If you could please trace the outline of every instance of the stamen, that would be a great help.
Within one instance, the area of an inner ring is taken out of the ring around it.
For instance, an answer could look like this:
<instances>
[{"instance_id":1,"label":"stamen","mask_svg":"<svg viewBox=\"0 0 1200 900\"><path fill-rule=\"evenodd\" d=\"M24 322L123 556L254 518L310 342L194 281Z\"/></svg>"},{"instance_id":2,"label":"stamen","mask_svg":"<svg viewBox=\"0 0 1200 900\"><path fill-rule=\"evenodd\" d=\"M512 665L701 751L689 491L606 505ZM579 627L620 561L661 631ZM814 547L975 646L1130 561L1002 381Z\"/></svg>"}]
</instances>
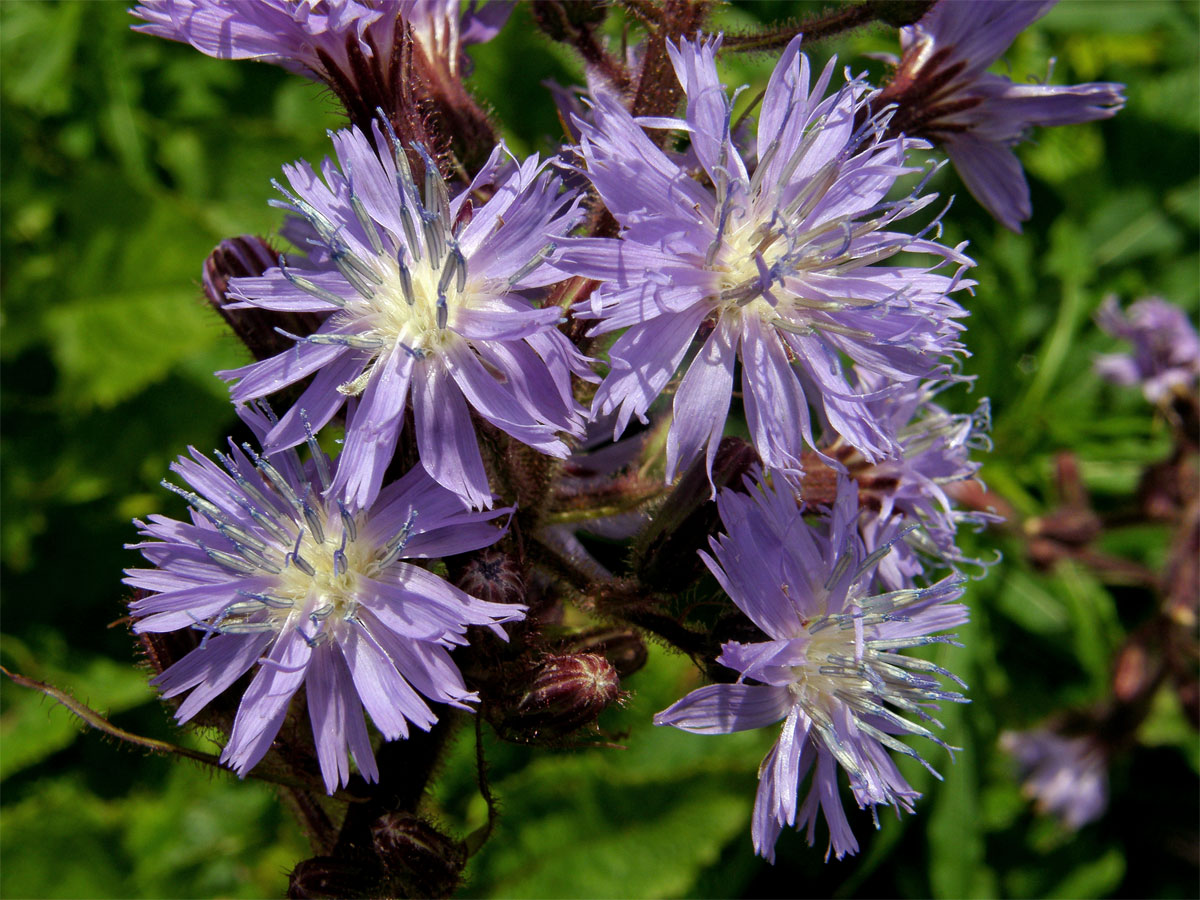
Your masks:
<instances>
[{"instance_id":1,"label":"stamen","mask_svg":"<svg viewBox=\"0 0 1200 900\"><path fill-rule=\"evenodd\" d=\"M375 565L376 571L385 569L400 556L411 536L417 517L416 509L410 509L407 520L398 532L383 547L384 553Z\"/></svg>"},{"instance_id":2,"label":"stamen","mask_svg":"<svg viewBox=\"0 0 1200 900\"><path fill-rule=\"evenodd\" d=\"M856 581L860 579L889 553L895 544L913 531L918 529L920 525L912 524L903 528L889 541L875 550L863 559L854 577Z\"/></svg>"},{"instance_id":3,"label":"stamen","mask_svg":"<svg viewBox=\"0 0 1200 900\"><path fill-rule=\"evenodd\" d=\"M418 347L412 347L402 342L397 342L397 346L404 350L411 358L418 360L423 360L430 354L424 348Z\"/></svg>"},{"instance_id":4,"label":"stamen","mask_svg":"<svg viewBox=\"0 0 1200 900\"><path fill-rule=\"evenodd\" d=\"M430 256L430 264L432 269L436 271L443 263L447 248L444 224L435 212L422 210L420 214L422 230Z\"/></svg>"},{"instance_id":5,"label":"stamen","mask_svg":"<svg viewBox=\"0 0 1200 900\"><path fill-rule=\"evenodd\" d=\"M314 649L318 646L318 642L324 633L318 631L311 637L308 636L299 625L295 626L295 630L305 641L309 647Z\"/></svg>"},{"instance_id":6,"label":"stamen","mask_svg":"<svg viewBox=\"0 0 1200 900\"><path fill-rule=\"evenodd\" d=\"M348 534L351 541L357 540L357 524L354 517L339 499L337 503L343 526L344 532Z\"/></svg>"},{"instance_id":7,"label":"stamen","mask_svg":"<svg viewBox=\"0 0 1200 900\"><path fill-rule=\"evenodd\" d=\"M237 525L226 520L211 520L218 532L238 548L251 548L259 553L268 549L269 545Z\"/></svg>"},{"instance_id":8,"label":"stamen","mask_svg":"<svg viewBox=\"0 0 1200 900\"><path fill-rule=\"evenodd\" d=\"M243 448L248 453L258 469L276 489L281 497L290 503L297 513L303 514L303 503L290 484L274 466L263 456L256 452L249 443L243 443Z\"/></svg>"},{"instance_id":9,"label":"stamen","mask_svg":"<svg viewBox=\"0 0 1200 900\"><path fill-rule=\"evenodd\" d=\"M416 142L413 146L422 159L425 170L425 206L428 211L435 214L448 229L450 225L449 208L449 198L445 182L436 163L422 144Z\"/></svg>"},{"instance_id":10,"label":"stamen","mask_svg":"<svg viewBox=\"0 0 1200 900\"><path fill-rule=\"evenodd\" d=\"M372 248L378 256L383 254L384 249L375 224L352 187L349 196L349 201L352 209ZM348 162L343 161L348 179L353 183L353 176Z\"/></svg>"},{"instance_id":11,"label":"stamen","mask_svg":"<svg viewBox=\"0 0 1200 900\"><path fill-rule=\"evenodd\" d=\"M442 271L437 286L437 291L439 295L444 295L450 283L455 277L458 267L456 258L451 251L446 257L443 263Z\"/></svg>"},{"instance_id":12,"label":"stamen","mask_svg":"<svg viewBox=\"0 0 1200 900\"><path fill-rule=\"evenodd\" d=\"M223 567L241 574L255 574L260 568L246 558L208 547L203 544L198 544L208 557Z\"/></svg>"},{"instance_id":13,"label":"stamen","mask_svg":"<svg viewBox=\"0 0 1200 900\"><path fill-rule=\"evenodd\" d=\"M288 281L301 290L325 302L340 308L345 308L347 304L346 300L318 285L308 279L295 274L292 270L287 267L284 257L281 255L278 260L278 265L281 272Z\"/></svg>"},{"instance_id":14,"label":"stamen","mask_svg":"<svg viewBox=\"0 0 1200 900\"><path fill-rule=\"evenodd\" d=\"M290 333L277 326L273 329L278 333L299 343L307 343L321 345L340 345L351 349L371 351L379 351L386 346L383 341L358 334L338 333L316 333L305 336L298 336Z\"/></svg>"},{"instance_id":15,"label":"stamen","mask_svg":"<svg viewBox=\"0 0 1200 900\"><path fill-rule=\"evenodd\" d=\"M420 236L408 205L402 202L400 210L402 227L405 235L406 244L415 261L420 262L423 258L423 248Z\"/></svg>"},{"instance_id":16,"label":"stamen","mask_svg":"<svg viewBox=\"0 0 1200 900\"><path fill-rule=\"evenodd\" d=\"M316 573L314 568L305 560L299 554L300 547L304 536L304 531L302 527L297 535L292 551L284 557L285 565L289 563L294 565L303 572L310 577L314 577Z\"/></svg>"},{"instance_id":17,"label":"stamen","mask_svg":"<svg viewBox=\"0 0 1200 900\"><path fill-rule=\"evenodd\" d=\"M456 293L460 295L465 291L467 279L467 262L463 253L456 240L452 238L450 243L451 253L453 255L456 266Z\"/></svg>"},{"instance_id":18,"label":"stamen","mask_svg":"<svg viewBox=\"0 0 1200 900\"><path fill-rule=\"evenodd\" d=\"M330 245L331 259L344 277L361 297L367 300L372 300L375 295L375 287L383 284L383 279L359 260L344 243L334 236Z\"/></svg>"},{"instance_id":19,"label":"stamen","mask_svg":"<svg viewBox=\"0 0 1200 900\"><path fill-rule=\"evenodd\" d=\"M253 547L244 545L238 542L234 541L234 547L238 554L255 566L272 574L280 574L281 568Z\"/></svg>"},{"instance_id":20,"label":"stamen","mask_svg":"<svg viewBox=\"0 0 1200 900\"><path fill-rule=\"evenodd\" d=\"M288 609L294 607L294 602L286 599L276 597L263 593L251 592L243 590L237 590L237 594L245 597L249 600L273 609Z\"/></svg>"},{"instance_id":21,"label":"stamen","mask_svg":"<svg viewBox=\"0 0 1200 900\"><path fill-rule=\"evenodd\" d=\"M343 529L340 547L334 551L333 558L333 573L335 577L346 573L349 569L348 560L345 553L345 549L347 544L347 533Z\"/></svg>"},{"instance_id":22,"label":"stamen","mask_svg":"<svg viewBox=\"0 0 1200 900\"><path fill-rule=\"evenodd\" d=\"M218 626L220 621L220 615L225 614L222 612L214 623L210 623L195 616L189 612L188 615L193 620L192 629L205 632L199 644L199 649L204 650L210 637L223 633Z\"/></svg>"},{"instance_id":23,"label":"stamen","mask_svg":"<svg viewBox=\"0 0 1200 900\"><path fill-rule=\"evenodd\" d=\"M231 492L229 497L240 502L254 521L261 527L270 532L272 536L282 543L286 543L291 540L291 535L277 520L262 511L245 496L241 496Z\"/></svg>"},{"instance_id":24,"label":"stamen","mask_svg":"<svg viewBox=\"0 0 1200 900\"><path fill-rule=\"evenodd\" d=\"M328 460L317 442L305 409L300 409L299 414L306 434L306 443L308 447L317 472L322 491L327 492L331 485L331 476L328 465Z\"/></svg>"},{"instance_id":25,"label":"stamen","mask_svg":"<svg viewBox=\"0 0 1200 900\"><path fill-rule=\"evenodd\" d=\"M535 255L508 278L508 285L511 287L516 285L541 265L549 255L556 251L557 247L556 242L550 242L539 250ZM464 279L465 277L465 266L464 268Z\"/></svg>"},{"instance_id":26,"label":"stamen","mask_svg":"<svg viewBox=\"0 0 1200 900\"><path fill-rule=\"evenodd\" d=\"M325 535L322 520L315 509L309 504L307 497L302 502L302 510L304 518L313 534L315 542L321 545L325 540Z\"/></svg>"},{"instance_id":27,"label":"stamen","mask_svg":"<svg viewBox=\"0 0 1200 900\"><path fill-rule=\"evenodd\" d=\"M226 520L224 513L217 507L209 501L190 491L175 485L164 479L159 484L165 488L183 498L186 502L211 520Z\"/></svg>"},{"instance_id":28,"label":"stamen","mask_svg":"<svg viewBox=\"0 0 1200 900\"><path fill-rule=\"evenodd\" d=\"M436 323L439 330L444 330L448 322L448 303L447 298L443 290L439 289L436 304Z\"/></svg>"}]
</instances>

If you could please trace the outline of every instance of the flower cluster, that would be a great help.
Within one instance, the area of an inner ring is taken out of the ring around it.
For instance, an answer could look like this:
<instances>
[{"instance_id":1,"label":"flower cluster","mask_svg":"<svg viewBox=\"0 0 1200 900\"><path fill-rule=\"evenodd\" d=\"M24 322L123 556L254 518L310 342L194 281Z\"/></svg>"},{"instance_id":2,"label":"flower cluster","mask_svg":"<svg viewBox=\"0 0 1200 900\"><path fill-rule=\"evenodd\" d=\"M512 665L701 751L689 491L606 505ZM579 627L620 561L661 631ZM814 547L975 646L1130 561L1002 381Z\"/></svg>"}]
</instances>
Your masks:
<instances>
[{"instance_id":1,"label":"flower cluster","mask_svg":"<svg viewBox=\"0 0 1200 900\"><path fill-rule=\"evenodd\" d=\"M462 83L465 44L490 38L511 8L499 0L462 10L456 0L142 0L139 31L180 41L218 58L264 60L328 84L351 117L322 165L288 164L278 188L287 253L249 235L221 243L205 267L205 289L256 359L218 374L257 442L176 462L191 521L150 516L136 545L153 568L128 570L134 630L143 636L185 632L192 649L161 668L154 682L188 722L249 673L221 758L243 776L296 733L302 691L325 791L348 784L351 759L367 783L382 777L362 710L385 741L430 729L447 708L480 709L505 740L556 742L590 725L646 656L637 627L673 641L694 634L661 589L704 591L700 559L723 590L721 625L688 651L712 673L724 666L738 680L699 688L656 716L654 722L708 735L784 724L761 769L752 825L754 850L772 861L782 828L828 822L830 851L839 858L859 848L839 796L839 769L858 807L912 812L916 797L891 754L921 758L902 739L921 736L950 749L931 729L937 704L966 702L949 670L904 650L954 641L948 631L967 621L957 529L997 517L956 507L952 486L975 478L988 431L986 400L970 415L941 408L941 393L963 381L965 296L974 285L965 246L941 243L946 203L927 190L935 143L944 147L973 193L1010 228L1029 215L1027 189L1011 148L1030 126L1103 119L1121 106L1120 85L1020 86L984 70L1048 4L941 3L901 32L904 55L884 90L829 63L815 69L793 36L772 72L751 128L717 72L723 37L700 34L610 57L596 36L597 8L545 3L537 22L571 39L593 67L593 89L565 123L573 141L548 159L513 157ZM639 584L589 556L578 530L620 541L656 538L671 548ZM1158 326L1122 325L1139 348L1138 378L1174 384L1200 354L1147 337ZM560 604L582 593L613 633L569 632ZM654 503L685 469L697 503ZM649 5L644 15L701 17L705 5ZM415 810L386 808L375 833L392 832ZM685 18L651 34L697 34ZM749 436L727 452L731 419ZM689 567L663 562L685 544ZM649 427L617 445L635 417Z\"/></svg>"}]
</instances>

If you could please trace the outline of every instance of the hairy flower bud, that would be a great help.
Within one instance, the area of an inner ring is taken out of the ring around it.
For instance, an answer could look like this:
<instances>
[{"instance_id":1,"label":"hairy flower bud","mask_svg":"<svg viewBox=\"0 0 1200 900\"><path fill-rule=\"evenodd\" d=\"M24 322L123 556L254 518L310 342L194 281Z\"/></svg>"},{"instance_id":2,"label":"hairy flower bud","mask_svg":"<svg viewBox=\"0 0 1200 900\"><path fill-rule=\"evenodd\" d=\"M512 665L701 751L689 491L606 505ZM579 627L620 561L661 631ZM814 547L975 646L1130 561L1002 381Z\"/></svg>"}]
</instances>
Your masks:
<instances>
[{"instance_id":1,"label":"hairy flower bud","mask_svg":"<svg viewBox=\"0 0 1200 900\"><path fill-rule=\"evenodd\" d=\"M312 898L346 898L380 896L378 880L366 867L353 861L331 856L320 856L300 861L290 874L287 897L293 900L308 900Z\"/></svg>"},{"instance_id":2,"label":"hairy flower bud","mask_svg":"<svg viewBox=\"0 0 1200 900\"><path fill-rule=\"evenodd\" d=\"M231 278L259 276L279 263L280 255L263 239L251 234L222 240L204 262L202 282L207 301L221 316L256 359L261 360L281 353L293 346L294 341L279 332L297 335L308 335L317 330L323 320L319 314L258 309L230 309L226 295Z\"/></svg>"},{"instance_id":3,"label":"hairy flower bud","mask_svg":"<svg viewBox=\"0 0 1200 900\"><path fill-rule=\"evenodd\" d=\"M504 728L515 738L532 742L542 738L563 736L595 720L603 710L619 697L619 680L616 670L604 657L591 653L547 657L536 669L525 693L504 720Z\"/></svg>"},{"instance_id":4,"label":"hairy flower bud","mask_svg":"<svg viewBox=\"0 0 1200 900\"><path fill-rule=\"evenodd\" d=\"M565 642L560 649L565 653L584 653L601 655L610 663L621 678L627 677L643 667L647 659L648 653L644 640L636 631L604 628L584 632Z\"/></svg>"},{"instance_id":5,"label":"hairy flower bud","mask_svg":"<svg viewBox=\"0 0 1200 900\"><path fill-rule=\"evenodd\" d=\"M463 844L446 836L425 821L406 813L389 813L376 821L371 829L375 851L395 889L410 897L449 897L458 886L463 868L466 862L466 850Z\"/></svg>"},{"instance_id":6,"label":"hairy flower bud","mask_svg":"<svg viewBox=\"0 0 1200 900\"><path fill-rule=\"evenodd\" d=\"M489 549L476 554L470 561L456 580L456 585L470 595L495 603L521 603L525 593L523 580L514 559L504 553Z\"/></svg>"},{"instance_id":7,"label":"hairy flower bud","mask_svg":"<svg viewBox=\"0 0 1200 900\"><path fill-rule=\"evenodd\" d=\"M898 28L915 24L925 15L934 4L931 0L874 0L869 5L872 12L877 20L889 26Z\"/></svg>"}]
</instances>

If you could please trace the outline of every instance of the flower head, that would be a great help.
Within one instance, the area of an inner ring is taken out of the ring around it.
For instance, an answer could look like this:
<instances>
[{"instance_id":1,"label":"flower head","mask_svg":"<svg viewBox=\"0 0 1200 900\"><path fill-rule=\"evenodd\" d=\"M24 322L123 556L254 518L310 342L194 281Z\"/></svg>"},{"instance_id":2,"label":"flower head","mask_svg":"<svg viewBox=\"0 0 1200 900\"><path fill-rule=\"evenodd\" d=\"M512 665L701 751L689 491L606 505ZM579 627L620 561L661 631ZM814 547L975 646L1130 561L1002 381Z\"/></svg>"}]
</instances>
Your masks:
<instances>
[{"instance_id":1,"label":"flower head","mask_svg":"<svg viewBox=\"0 0 1200 900\"><path fill-rule=\"evenodd\" d=\"M501 147L468 189L452 200L433 160L424 154L424 199L420 198L405 152L393 141L394 153L379 153L356 127L332 135L341 168L326 160L321 177L305 162L284 168L292 187L283 206L297 215L284 230L295 245L309 247L306 258L284 262L256 278L232 278L228 293L233 306L323 313L322 327L276 357L219 374L232 381L235 403L262 397L316 373L303 394L265 438L268 452L303 442L307 428L320 429L350 400L345 445L333 486L347 502L367 507L376 496L399 437L410 396L419 456L428 474L476 507L491 505L491 494L469 411L543 453L563 457L569 452L555 431L582 432L581 413L571 394L570 374L591 375L582 358L557 329L561 310L536 308L521 292L551 283L562 276L541 264L554 238L568 231L577 218L573 195L559 193L560 181L543 172L536 156L501 173ZM472 197L491 183L495 192L477 208ZM388 139L375 125L375 146L388 147Z\"/></svg>"},{"instance_id":2,"label":"flower head","mask_svg":"<svg viewBox=\"0 0 1200 900\"><path fill-rule=\"evenodd\" d=\"M1034 126L1068 125L1110 118L1124 105L1123 84L1093 83L1070 86L1014 83L1010 78L986 72L1024 28L1048 12L1058 0L973 0L969 2L940 1L917 24L901 28L902 54L891 82L874 101L880 106L895 103L899 109L890 126L895 131L928 138L943 146L970 193L1000 222L1017 233L1031 214L1029 191L1021 165L1012 151Z\"/></svg>"},{"instance_id":3,"label":"flower head","mask_svg":"<svg viewBox=\"0 0 1200 900\"><path fill-rule=\"evenodd\" d=\"M865 83L854 79L823 100L834 69L832 62L813 83L797 37L787 48L767 85L758 122L757 156L744 156L731 135L731 105L714 66L720 39L668 48L687 101L686 119L635 120L607 93L594 97L594 123L579 122L582 156L592 183L622 228L621 240L579 239L563 241L554 265L603 282L581 315L600 318L593 335L626 329L610 348L611 370L596 394L594 415L616 412L616 432L645 411L673 376L700 330L708 335L677 388L668 446L668 478L706 450L710 466L730 407L736 360L741 359L744 414L756 449L768 467L798 472L803 444L814 445L811 405L824 425L874 461L897 452L896 438L868 407L873 396L856 388L843 370L843 356L897 384L943 372L949 357L962 350L956 339L964 311L946 295L971 283L927 268L891 263L901 250L932 256L935 263L970 264L959 251L893 229L936 198L916 191L899 201L884 200L897 178L917 171L905 162L908 152L928 145L905 137L883 138L884 120L867 114ZM642 126L681 129L691 140L687 156L670 156L648 137Z\"/></svg>"},{"instance_id":4,"label":"flower head","mask_svg":"<svg viewBox=\"0 0 1200 900\"><path fill-rule=\"evenodd\" d=\"M1115 354L1100 356L1094 364L1099 376L1121 385L1140 384L1148 401L1157 405L1169 397L1173 391L1192 391L1200 377L1200 340L1194 327L1182 309L1159 297L1144 298L1130 305L1127 315L1122 313L1115 297L1108 297L1095 316L1098 323L1109 335L1129 341L1133 347L1133 355Z\"/></svg>"},{"instance_id":5,"label":"flower head","mask_svg":"<svg viewBox=\"0 0 1200 900\"><path fill-rule=\"evenodd\" d=\"M1076 830L1101 816L1106 809L1108 788L1107 754L1096 738L1087 736L1065 737L1050 729L1037 729L1026 732L1005 732L1001 737L1001 747L1015 758L1024 779L1024 792L1036 801L1039 812L1057 817L1069 829Z\"/></svg>"},{"instance_id":6,"label":"flower head","mask_svg":"<svg viewBox=\"0 0 1200 900\"><path fill-rule=\"evenodd\" d=\"M979 526L1003 520L997 514L959 509L946 487L975 478L981 464L970 457L973 450L990 450L990 405L985 397L973 414L951 414L933 400L953 382L924 382L907 384L902 390L885 392L871 404L880 419L892 422L900 449L895 456L872 463L840 438L824 449L825 454L846 468L856 484L863 509L858 523L869 545L877 546L885 530L904 527L904 539L880 562L879 577L886 586L894 590L911 585L911 578L922 573L922 556L951 565L982 565L980 560L966 558L956 544L957 528L964 523ZM880 386L878 378L870 373L859 373L865 387Z\"/></svg>"},{"instance_id":7,"label":"flower head","mask_svg":"<svg viewBox=\"0 0 1200 900\"><path fill-rule=\"evenodd\" d=\"M202 631L200 645L154 679L166 698L191 690L175 715L185 723L252 668L256 670L242 698L221 758L242 776L263 758L286 717L293 695L304 685L321 772L330 793L348 781L350 752L365 779L377 780L374 757L362 715L364 706L385 740L407 737L410 724L427 731L438 719L425 700L466 708L473 699L448 653L472 625L486 625L503 637L499 624L523 618L524 606L489 603L470 596L414 562L489 546L503 533L490 522L507 511L471 512L418 468L387 487L369 508L348 507L332 498L330 462L309 438L313 457L304 465L295 450L260 456L247 444L216 455L221 465L194 451L171 467L193 490L170 486L191 504L190 523L156 515L138 524L145 541L134 545L154 568L127 570L126 583L151 593L130 603L137 632ZM262 439L272 425L264 414L242 407L241 416Z\"/></svg>"},{"instance_id":8,"label":"flower head","mask_svg":"<svg viewBox=\"0 0 1200 900\"><path fill-rule=\"evenodd\" d=\"M858 849L838 796L837 767L844 768L859 807L887 804L910 813L918 793L908 785L888 754L888 749L921 759L896 736L919 735L945 746L926 726L905 716L936 723L926 710L941 701L966 702L960 693L943 689L936 676L958 679L934 664L895 651L949 639L936 633L966 622L959 581L950 577L926 588L877 593L873 586L878 562L888 552L889 542L869 551L856 530L857 494L848 479L843 479L829 519L817 526L807 524L790 489L761 484L748 495L723 490L717 501L727 535L712 540L713 556L703 559L732 600L768 638L758 643L727 642L718 661L739 673L737 683L701 687L655 717L655 723L704 734L729 733L784 722L781 736L762 763L752 825L755 852L773 860L775 843L784 825L806 826L811 845L820 809L830 829L830 849L839 858ZM798 797L801 780L811 772L811 784L802 804Z\"/></svg>"}]
</instances>

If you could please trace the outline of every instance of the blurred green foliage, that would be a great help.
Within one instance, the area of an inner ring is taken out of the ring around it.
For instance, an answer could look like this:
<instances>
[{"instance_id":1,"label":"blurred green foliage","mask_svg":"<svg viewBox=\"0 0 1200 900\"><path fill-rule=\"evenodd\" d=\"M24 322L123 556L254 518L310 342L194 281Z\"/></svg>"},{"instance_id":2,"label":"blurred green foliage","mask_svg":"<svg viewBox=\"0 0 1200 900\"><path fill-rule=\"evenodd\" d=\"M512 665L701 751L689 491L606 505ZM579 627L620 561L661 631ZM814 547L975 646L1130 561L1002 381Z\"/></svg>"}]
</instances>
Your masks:
<instances>
[{"instance_id":1,"label":"blurred green foliage","mask_svg":"<svg viewBox=\"0 0 1200 900\"><path fill-rule=\"evenodd\" d=\"M68 689L132 731L212 749L199 735L177 733L137 667L123 616L122 566L135 565L130 518L181 507L156 485L185 446L215 447L232 422L224 388L211 374L247 357L201 300L198 272L209 249L226 235L272 232L281 217L266 204L281 163L326 154L325 129L341 123L332 99L318 87L269 66L217 62L179 45L131 33L122 3L0 2L0 143L3 276L2 429L3 664ZM502 817L494 838L471 863L464 896L592 897L811 896L1195 896L1197 739L1171 695L1161 693L1136 749L1114 761L1108 815L1074 836L1032 813L996 740L1002 730L1030 727L1058 708L1098 701L1107 693L1114 648L1153 610L1148 594L1105 584L1078 564L1036 573L1015 539L985 534L974 539L979 554L1002 550L1006 560L968 590L974 620L961 634L963 649L939 647L937 657L971 684L972 706L942 711L955 762L929 754L946 781L904 769L926 797L905 820L853 817L863 852L838 864L785 831L774 869L753 858L747 829L757 767L770 733L703 738L649 726L649 717L699 682L689 662L656 648L649 666L629 681L630 703L600 720L626 747L534 752L484 739ZM1160 294L1194 312L1200 299L1200 112L1196 3L1066 1L1018 39L1007 59L1014 78L1041 77L1055 55L1054 83L1109 79L1128 85L1128 107L1111 122L1042 132L1019 151L1032 183L1035 217L1020 237L1001 229L966 195L950 167L936 175L935 188L958 197L946 220L948 243L969 239L978 266L967 339L975 394L956 398L963 409L991 396L996 444L983 477L1025 517L1053 507L1053 454L1073 450L1098 508L1121 506L1146 464L1166 454L1169 435L1135 391L1115 390L1089 375L1092 356L1116 348L1090 318L1103 296ZM278 896L306 842L265 785L121 749L81 731L65 711L7 682L0 683L3 797L0 892L5 897ZM558 119L538 81L578 82L579 62L535 33L521 7L497 41L475 49L474 87L490 103L517 153L553 147ZM462 835L486 820L475 777L474 731L461 731L428 808ZM1107 535L1104 551L1159 568L1165 555L1166 530L1146 527ZM883 71L862 53L895 51L893 36L868 30L829 47L856 70ZM818 7L809 3L739 4L718 11L722 28ZM765 55L728 63L731 83L762 82L773 61Z\"/></svg>"}]
</instances>

